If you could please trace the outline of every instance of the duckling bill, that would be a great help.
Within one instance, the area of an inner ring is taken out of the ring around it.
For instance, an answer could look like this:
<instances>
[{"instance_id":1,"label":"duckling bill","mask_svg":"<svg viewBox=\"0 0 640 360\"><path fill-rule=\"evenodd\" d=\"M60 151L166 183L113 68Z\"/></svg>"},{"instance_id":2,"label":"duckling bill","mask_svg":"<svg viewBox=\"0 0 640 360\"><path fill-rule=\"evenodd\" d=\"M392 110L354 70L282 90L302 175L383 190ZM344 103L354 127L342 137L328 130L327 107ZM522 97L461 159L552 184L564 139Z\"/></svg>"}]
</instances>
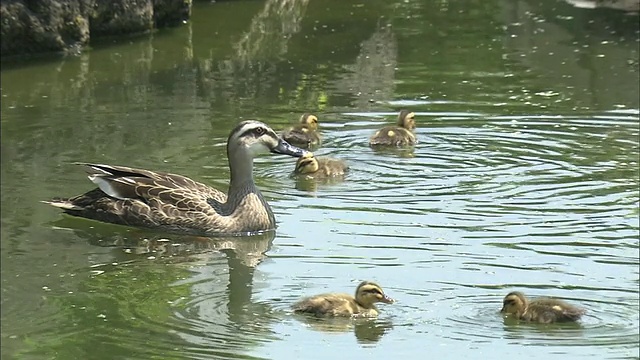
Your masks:
<instances>
[{"instance_id":1,"label":"duckling bill","mask_svg":"<svg viewBox=\"0 0 640 360\"><path fill-rule=\"evenodd\" d=\"M386 126L376 132L370 139L369 144L371 147L384 146L409 146L414 145L417 141L413 132L415 128L415 113L407 110L401 110L398 116L397 124L394 126Z\"/></svg>"},{"instance_id":2,"label":"duckling bill","mask_svg":"<svg viewBox=\"0 0 640 360\"><path fill-rule=\"evenodd\" d=\"M531 322L543 323L566 322L573 322L579 320L581 316L585 314L585 310L567 303L559 299L547 298L541 298L530 300L521 292L512 292L505 296L501 313L515 317L520 320Z\"/></svg>"},{"instance_id":3,"label":"duckling bill","mask_svg":"<svg viewBox=\"0 0 640 360\"><path fill-rule=\"evenodd\" d=\"M309 149L313 147L319 146L321 142L321 138L318 132L318 118L312 114L306 113L301 116L298 124L289 128L282 133L282 138L288 142L298 147L305 149Z\"/></svg>"},{"instance_id":4,"label":"duckling bill","mask_svg":"<svg viewBox=\"0 0 640 360\"><path fill-rule=\"evenodd\" d=\"M249 120L242 122L231 131L227 143L227 151L231 176L229 189L226 193L180 175L112 165L80 163L86 167L90 179L98 188L72 198L56 198L46 203L62 209L68 214L110 223L155 229L178 233L205 235L244 234L271 230L275 229L275 217L269 205L253 181L253 158L262 151L298 157L303 156L306 151L291 145L279 137L275 131L262 122Z\"/></svg>"},{"instance_id":5,"label":"duckling bill","mask_svg":"<svg viewBox=\"0 0 640 360\"><path fill-rule=\"evenodd\" d=\"M319 317L328 316L340 316L347 317L351 316L364 317L376 317L378 314L378 310L374 303L380 302L390 304L395 301L387 296L379 285L373 282L367 281L363 281L358 286L355 293L355 297L349 294L337 293L330 293L322 294L302 299L293 305L294 312L312 314Z\"/></svg>"},{"instance_id":6,"label":"duckling bill","mask_svg":"<svg viewBox=\"0 0 640 360\"><path fill-rule=\"evenodd\" d=\"M315 157L313 153L309 152L297 160L293 175L300 175L318 179L323 178L342 176L350 169L344 161L326 157Z\"/></svg>"}]
</instances>

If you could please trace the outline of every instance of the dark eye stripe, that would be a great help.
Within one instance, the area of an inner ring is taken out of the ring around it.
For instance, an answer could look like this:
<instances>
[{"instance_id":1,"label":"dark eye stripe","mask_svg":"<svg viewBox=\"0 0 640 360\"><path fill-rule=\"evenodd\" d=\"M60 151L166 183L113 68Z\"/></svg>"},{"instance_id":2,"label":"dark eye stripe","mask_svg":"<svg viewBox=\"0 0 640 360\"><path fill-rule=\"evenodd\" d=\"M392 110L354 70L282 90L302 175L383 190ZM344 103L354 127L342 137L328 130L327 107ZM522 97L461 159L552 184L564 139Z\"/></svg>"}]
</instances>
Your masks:
<instances>
[{"instance_id":1,"label":"dark eye stripe","mask_svg":"<svg viewBox=\"0 0 640 360\"><path fill-rule=\"evenodd\" d=\"M256 138L263 135L268 132L265 128L261 127L254 127L256 128L251 128L246 130L239 135L239 137L244 137L248 135L252 135L255 139Z\"/></svg>"}]
</instances>

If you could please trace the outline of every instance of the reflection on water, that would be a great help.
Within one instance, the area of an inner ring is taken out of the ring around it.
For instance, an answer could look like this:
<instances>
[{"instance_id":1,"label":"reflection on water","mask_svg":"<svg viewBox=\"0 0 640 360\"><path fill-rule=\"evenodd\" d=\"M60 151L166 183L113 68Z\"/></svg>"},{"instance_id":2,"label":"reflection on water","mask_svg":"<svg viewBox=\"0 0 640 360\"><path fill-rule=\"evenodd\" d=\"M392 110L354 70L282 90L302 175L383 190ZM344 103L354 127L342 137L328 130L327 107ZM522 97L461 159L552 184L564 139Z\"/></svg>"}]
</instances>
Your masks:
<instances>
[{"instance_id":1,"label":"reflection on water","mask_svg":"<svg viewBox=\"0 0 640 360\"><path fill-rule=\"evenodd\" d=\"M344 181L345 176L326 177L322 178L317 178L302 176L297 176L295 179L295 188L299 190L313 193L317 193L320 187L327 185L328 186L335 185L340 183Z\"/></svg>"},{"instance_id":2,"label":"reflection on water","mask_svg":"<svg viewBox=\"0 0 640 360\"><path fill-rule=\"evenodd\" d=\"M390 331L393 327L392 322L388 320L359 318L320 318L312 316L298 315L294 315L298 320L303 323L311 329L317 331L331 333L345 333L353 331L358 342L362 344L372 344L378 342L384 334Z\"/></svg>"},{"instance_id":3,"label":"reflection on water","mask_svg":"<svg viewBox=\"0 0 640 360\"><path fill-rule=\"evenodd\" d=\"M276 232L271 231L249 237L239 236L217 237L203 237L187 235L167 235L146 230L82 220L66 216L52 223L57 230L72 230L77 237L84 239L93 246L113 247L124 254L119 256L134 255L133 260L143 255L162 261L174 258L181 261L189 261L189 256L214 251L226 253L230 263L237 262L248 268L255 268L263 259L270 248ZM95 225L90 227L77 227L80 222Z\"/></svg>"},{"instance_id":4,"label":"reflection on water","mask_svg":"<svg viewBox=\"0 0 640 360\"><path fill-rule=\"evenodd\" d=\"M219 97L224 98L225 102L239 101L243 103L243 98L253 98L266 96L260 92L272 91L262 86L276 82L278 63L287 52L287 45L293 35L299 32L304 13L309 0L267 0L262 10L252 18L248 31L242 34L240 40L234 43L234 52L230 57L220 60L215 57L202 59L198 63L198 77L200 88L206 98L210 98L214 101Z\"/></svg>"},{"instance_id":5,"label":"reflection on water","mask_svg":"<svg viewBox=\"0 0 640 360\"><path fill-rule=\"evenodd\" d=\"M369 39L364 40L361 44L359 53L354 64L344 65L345 75L336 80L333 85L339 91L354 94L355 100L351 105L357 109L364 110L374 109L378 102L385 102L392 98L395 90L395 75L397 68L398 47L396 37L391 24L379 20L375 30Z\"/></svg>"},{"instance_id":6,"label":"reflection on water","mask_svg":"<svg viewBox=\"0 0 640 360\"><path fill-rule=\"evenodd\" d=\"M462 359L481 352L489 357L548 358L637 358L640 326L639 265L639 108L637 59L637 18L618 12L587 12L558 1L321 1L281 1L196 3L193 21L183 27L160 31L150 36L96 47L90 52L50 63L4 64L2 70L2 193L2 262L2 355L11 358L154 358L319 358L358 357L363 347L374 357L423 357L426 343L432 357ZM225 147L228 132L239 119L260 118L279 130L308 110L322 118L322 155L344 159L351 168L344 180L305 183L289 177L295 163L289 157L267 156L256 159L254 178L276 213L278 231L260 237L215 239L170 235L65 217L38 201L91 185L65 165L74 161L104 162L181 173L218 188L225 188L229 177ZM298 318L289 308L300 297L364 279L375 279L399 301L374 320ZM505 294L517 289L533 296L559 296L588 310L579 324L543 326L505 321L498 312ZM401 107L418 114L417 143L413 148L374 150L367 140L382 123L391 122Z\"/></svg>"},{"instance_id":7,"label":"reflection on water","mask_svg":"<svg viewBox=\"0 0 640 360\"><path fill-rule=\"evenodd\" d=\"M105 224L88 227L80 225L95 222L67 218L54 222L57 231L71 230L74 234L92 245L112 249L108 256L94 257L90 267L92 276L86 281L86 287L106 298L112 298L117 308L103 309L96 317L111 321L125 315L123 329L137 327L154 328L160 331L165 346L155 350L159 354L179 347L202 346L193 353L202 356L229 356L268 339L271 335L269 324L277 320L270 314L270 305L252 302L254 272L271 246L276 232L271 232L250 237L233 237L207 238L190 236L164 235L148 231ZM86 300L79 300L83 293L56 296L56 302L65 307L86 309L93 306ZM142 335L134 335L133 339L127 341L111 354L127 350ZM213 350L221 341L227 344L224 349ZM162 293L151 296L150 291ZM125 319L129 311L133 317Z\"/></svg>"},{"instance_id":8,"label":"reflection on water","mask_svg":"<svg viewBox=\"0 0 640 360\"><path fill-rule=\"evenodd\" d=\"M404 158L411 158L415 157L414 148L412 145L407 147L372 147L372 151L379 155L384 156L380 159L384 159L385 156L394 156Z\"/></svg>"}]
</instances>

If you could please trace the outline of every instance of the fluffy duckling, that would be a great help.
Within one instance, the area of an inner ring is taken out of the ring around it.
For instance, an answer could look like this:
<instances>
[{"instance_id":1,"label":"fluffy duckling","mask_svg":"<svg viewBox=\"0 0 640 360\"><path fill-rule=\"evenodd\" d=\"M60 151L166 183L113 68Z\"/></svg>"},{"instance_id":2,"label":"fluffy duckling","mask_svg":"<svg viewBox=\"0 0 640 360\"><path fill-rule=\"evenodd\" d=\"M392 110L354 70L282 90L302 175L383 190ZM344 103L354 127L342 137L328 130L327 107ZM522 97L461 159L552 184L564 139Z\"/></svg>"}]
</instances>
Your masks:
<instances>
[{"instance_id":1,"label":"fluffy duckling","mask_svg":"<svg viewBox=\"0 0 640 360\"><path fill-rule=\"evenodd\" d=\"M510 292L504 299L501 313L514 316L521 320L540 323L567 322L577 321L585 312L585 310L569 304L559 299L547 298L540 298L529 301L522 292Z\"/></svg>"},{"instance_id":2,"label":"fluffy duckling","mask_svg":"<svg viewBox=\"0 0 640 360\"><path fill-rule=\"evenodd\" d=\"M304 298L292 306L295 313L309 313L318 316L346 316L369 317L376 317L379 313L374 303L381 302L391 304L394 300L385 295L381 287L375 283L368 281L363 281L358 286L355 293L355 297L348 294L334 293L321 294L312 297Z\"/></svg>"},{"instance_id":3,"label":"fluffy duckling","mask_svg":"<svg viewBox=\"0 0 640 360\"><path fill-rule=\"evenodd\" d=\"M318 119L314 114L305 113L300 117L299 124L289 128L282 133L282 137L289 143L304 149L308 149L312 147L320 145L321 141L320 135L317 131L318 127Z\"/></svg>"},{"instance_id":4,"label":"fluffy duckling","mask_svg":"<svg viewBox=\"0 0 640 360\"><path fill-rule=\"evenodd\" d=\"M310 151L305 156L299 159L296 163L294 171L294 175L302 175L310 178L314 178L318 179L331 177L342 176L348 171L349 167L345 162L341 160L323 157L316 158Z\"/></svg>"},{"instance_id":5,"label":"fluffy duckling","mask_svg":"<svg viewBox=\"0 0 640 360\"><path fill-rule=\"evenodd\" d=\"M401 110L398 116L398 120L396 126L387 126L378 131L371 137L369 142L370 146L408 146L416 144L416 138L413 132L415 128L415 113L407 110Z\"/></svg>"}]
</instances>

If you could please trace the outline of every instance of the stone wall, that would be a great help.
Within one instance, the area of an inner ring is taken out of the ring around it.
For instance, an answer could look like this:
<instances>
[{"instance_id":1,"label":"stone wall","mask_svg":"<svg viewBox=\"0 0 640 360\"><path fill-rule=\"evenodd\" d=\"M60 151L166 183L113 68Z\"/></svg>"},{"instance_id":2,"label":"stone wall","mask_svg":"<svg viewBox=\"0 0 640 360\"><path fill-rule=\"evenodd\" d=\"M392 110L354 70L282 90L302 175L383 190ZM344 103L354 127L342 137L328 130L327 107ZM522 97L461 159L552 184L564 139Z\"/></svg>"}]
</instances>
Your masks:
<instances>
[{"instance_id":1,"label":"stone wall","mask_svg":"<svg viewBox=\"0 0 640 360\"><path fill-rule=\"evenodd\" d=\"M21 55L52 52L73 52L78 51L87 44L92 36L119 35L145 32L157 27L178 25L191 16L191 0L41 0L37 1L19 0L0 0L0 16L1 56Z\"/></svg>"}]
</instances>

